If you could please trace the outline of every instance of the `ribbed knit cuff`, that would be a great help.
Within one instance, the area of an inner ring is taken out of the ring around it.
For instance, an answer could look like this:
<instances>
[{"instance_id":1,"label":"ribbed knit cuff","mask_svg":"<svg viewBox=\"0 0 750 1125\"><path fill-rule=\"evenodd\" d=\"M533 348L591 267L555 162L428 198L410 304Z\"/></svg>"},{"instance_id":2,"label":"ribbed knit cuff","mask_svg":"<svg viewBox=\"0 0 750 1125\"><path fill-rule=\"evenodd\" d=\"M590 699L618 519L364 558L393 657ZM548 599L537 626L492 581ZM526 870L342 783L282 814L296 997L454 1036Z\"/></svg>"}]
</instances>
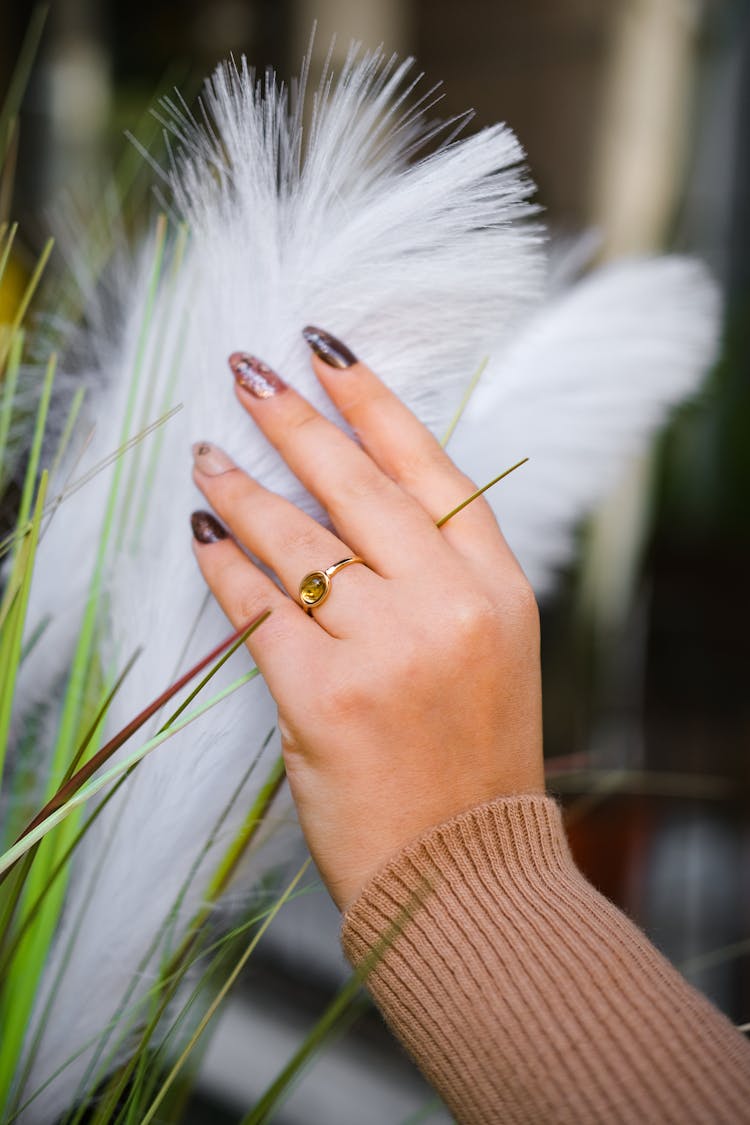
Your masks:
<instances>
[{"instance_id":1,"label":"ribbed knit cuff","mask_svg":"<svg viewBox=\"0 0 750 1125\"><path fill-rule=\"evenodd\" d=\"M345 916L342 933L343 950L354 965L367 971L367 984L384 1016L459 1121L473 1125L610 1122L738 1122L750 1103L750 1048L729 1022L685 982L633 924L588 883L573 863L557 804L549 797L529 795L497 799L436 826L396 856L365 888Z\"/></svg>"}]
</instances>

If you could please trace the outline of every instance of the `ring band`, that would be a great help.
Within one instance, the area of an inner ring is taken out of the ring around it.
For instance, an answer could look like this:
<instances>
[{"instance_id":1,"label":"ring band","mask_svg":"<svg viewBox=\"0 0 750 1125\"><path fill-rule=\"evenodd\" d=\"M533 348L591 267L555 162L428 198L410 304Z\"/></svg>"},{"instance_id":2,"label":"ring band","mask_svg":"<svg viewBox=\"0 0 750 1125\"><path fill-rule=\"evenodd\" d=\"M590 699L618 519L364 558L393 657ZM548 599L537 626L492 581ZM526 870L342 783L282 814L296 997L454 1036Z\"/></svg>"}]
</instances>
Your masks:
<instances>
[{"instance_id":1,"label":"ring band","mask_svg":"<svg viewBox=\"0 0 750 1125\"><path fill-rule=\"evenodd\" d=\"M306 612L311 615L313 609L321 605L326 599L330 592L332 577L341 570L355 563L360 563L365 565L364 560L356 556L351 556L339 561L323 571L314 571L307 574L301 581L299 585L299 594L302 605Z\"/></svg>"}]
</instances>

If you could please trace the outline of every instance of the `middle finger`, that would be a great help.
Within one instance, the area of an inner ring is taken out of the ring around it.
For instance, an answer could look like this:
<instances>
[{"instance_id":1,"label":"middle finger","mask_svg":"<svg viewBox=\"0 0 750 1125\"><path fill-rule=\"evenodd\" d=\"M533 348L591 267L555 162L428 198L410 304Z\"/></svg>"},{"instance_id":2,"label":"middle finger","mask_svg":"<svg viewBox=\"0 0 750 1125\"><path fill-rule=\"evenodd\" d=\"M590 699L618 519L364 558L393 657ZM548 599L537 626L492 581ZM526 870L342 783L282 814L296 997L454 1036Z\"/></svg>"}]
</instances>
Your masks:
<instances>
[{"instance_id":1,"label":"middle finger","mask_svg":"<svg viewBox=\"0 0 750 1125\"><path fill-rule=\"evenodd\" d=\"M448 549L426 510L383 472L367 454L337 426L325 418L307 401L284 383L267 365L245 353L235 353L229 358L240 401L298 478L326 509L339 535L384 577L393 577L414 571L414 562L423 563Z\"/></svg>"}]
</instances>

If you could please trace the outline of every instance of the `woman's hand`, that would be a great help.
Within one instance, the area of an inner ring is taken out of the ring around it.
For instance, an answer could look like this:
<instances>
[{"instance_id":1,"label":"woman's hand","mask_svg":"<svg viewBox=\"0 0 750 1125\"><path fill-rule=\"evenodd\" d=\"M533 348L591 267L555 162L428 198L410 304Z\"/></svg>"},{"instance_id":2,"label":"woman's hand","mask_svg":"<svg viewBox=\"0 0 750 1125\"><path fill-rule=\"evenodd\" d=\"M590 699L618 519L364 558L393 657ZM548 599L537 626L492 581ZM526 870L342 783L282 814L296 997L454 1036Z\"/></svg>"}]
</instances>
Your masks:
<instances>
[{"instance_id":1,"label":"woman's hand","mask_svg":"<svg viewBox=\"0 0 750 1125\"><path fill-rule=\"evenodd\" d=\"M238 352L230 358L240 402L300 480L328 512L336 532L328 530L236 468L218 447L205 442L195 445L195 481L234 538L277 574L287 595L255 566L208 513L194 514L195 551L205 579L236 628L270 607L272 614L248 640L249 648L278 705L287 775L310 850L337 905L345 910L376 871L407 842L452 815L500 795L544 791L538 613L533 594L483 498L478 498L438 530L435 523L476 489L411 412L342 344L318 329L305 329L317 378L362 443L357 445L258 360ZM298 602L301 577L356 554L368 565L351 565L332 576L329 597L309 616Z\"/></svg>"}]
</instances>

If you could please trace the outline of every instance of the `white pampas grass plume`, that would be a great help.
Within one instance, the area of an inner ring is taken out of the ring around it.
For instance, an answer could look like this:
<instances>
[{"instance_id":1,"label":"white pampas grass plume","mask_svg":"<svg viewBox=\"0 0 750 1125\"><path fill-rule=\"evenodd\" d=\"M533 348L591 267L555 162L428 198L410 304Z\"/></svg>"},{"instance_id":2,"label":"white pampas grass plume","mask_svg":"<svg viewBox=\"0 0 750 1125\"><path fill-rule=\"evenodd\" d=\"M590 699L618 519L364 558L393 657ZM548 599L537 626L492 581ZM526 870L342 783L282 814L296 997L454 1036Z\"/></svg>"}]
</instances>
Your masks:
<instances>
[{"instance_id":1,"label":"white pampas grass plume","mask_svg":"<svg viewBox=\"0 0 750 1125\"><path fill-rule=\"evenodd\" d=\"M470 476L483 480L490 466L528 455L530 461L509 485L487 494L508 539L539 596L550 589L556 569L569 559L573 533L581 515L592 508L616 483L626 461L639 453L673 407L695 391L716 354L720 306L717 288L699 262L677 256L647 261L628 261L605 266L570 288L554 295L526 322L508 346L495 352L464 414L450 448L452 456Z\"/></svg>"},{"instance_id":2,"label":"white pampas grass plume","mask_svg":"<svg viewBox=\"0 0 750 1125\"><path fill-rule=\"evenodd\" d=\"M269 76L259 84L245 64L220 66L205 89L203 125L175 103L162 104L173 150L166 178L176 211L191 231L181 267L148 293L154 275L151 246L122 272L120 307L101 316L88 341L93 392L88 409L96 431L81 472L177 402L183 408L136 452L126 454L105 567L101 657L113 671L141 644L144 651L110 710L105 735L119 729L171 680L226 635L227 623L206 593L189 546L188 515L203 502L190 480L189 445L200 438L218 442L244 469L320 517L322 513L237 406L226 358L245 347L262 357L329 416L335 416L313 376L300 328L309 322L330 329L376 370L438 435L443 434L483 356L492 361L452 440L456 458L482 484L520 455L534 460L492 494L512 546L540 585L566 556L571 527L672 404L694 389L713 348L716 315L713 291L698 267L680 261L627 266L595 277L543 306L546 265L520 146L508 128L498 125L414 159L433 133L407 63L353 50L338 79L326 75L314 97L309 137L303 133L304 89L290 95ZM179 909L174 940L201 901L212 867L279 748L270 744L207 857L200 858L208 837L276 717L264 685L257 680L143 763L95 824L81 848L62 924L45 973L32 1029L39 1037L25 1093L34 1092L110 1022L132 981L141 996L154 969L145 956L193 866L197 868ZM52 623L23 668L22 701L31 706L64 672L81 617L113 472L109 470L62 504L43 541L32 594L30 628L48 614ZM95 1080L102 1058L88 1046L30 1104L25 1119L48 1123ZM239 652L221 683L247 668L247 656Z\"/></svg>"}]
</instances>

